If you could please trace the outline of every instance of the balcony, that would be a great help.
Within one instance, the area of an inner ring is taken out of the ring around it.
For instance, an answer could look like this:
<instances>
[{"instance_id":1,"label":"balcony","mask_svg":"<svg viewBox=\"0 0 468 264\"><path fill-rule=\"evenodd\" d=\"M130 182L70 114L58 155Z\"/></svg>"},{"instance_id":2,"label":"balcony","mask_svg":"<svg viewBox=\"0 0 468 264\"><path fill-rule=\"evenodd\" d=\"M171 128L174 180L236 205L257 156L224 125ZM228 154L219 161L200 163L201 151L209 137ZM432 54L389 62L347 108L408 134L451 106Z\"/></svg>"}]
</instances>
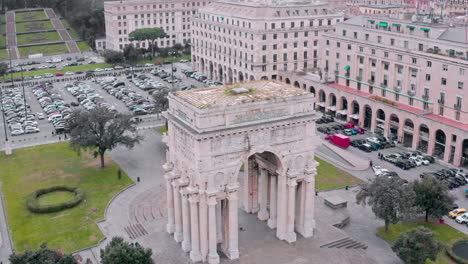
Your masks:
<instances>
[{"instance_id":1,"label":"balcony","mask_svg":"<svg viewBox=\"0 0 468 264\"><path fill-rule=\"evenodd\" d=\"M396 92L400 92L402 89L402 87L400 86L395 86L394 89Z\"/></svg>"},{"instance_id":2,"label":"balcony","mask_svg":"<svg viewBox=\"0 0 468 264\"><path fill-rule=\"evenodd\" d=\"M370 84L374 84L375 81L373 79L369 79L368 82Z\"/></svg>"},{"instance_id":3,"label":"balcony","mask_svg":"<svg viewBox=\"0 0 468 264\"><path fill-rule=\"evenodd\" d=\"M345 77L349 78L350 77L350 73L346 72L348 73L345 73Z\"/></svg>"},{"instance_id":4,"label":"balcony","mask_svg":"<svg viewBox=\"0 0 468 264\"><path fill-rule=\"evenodd\" d=\"M461 110L461 104L454 104L454 109L457 110Z\"/></svg>"},{"instance_id":5,"label":"balcony","mask_svg":"<svg viewBox=\"0 0 468 264\"><path fill-rule=\"evenodd\" d=\"M416 91L414 90L408 90L407 93L409 96L414 96L416 93Z\"/></svg>"},{"instance_id":6,"label":"balcony","mask_svg":"<svg viewBox=\"0 0 468 264\"><path fill-rule=\"evenodd\" d=\"M337 70L334 71L335 75L339 75L339 71Z\"/></svg>"},{"instance_id":7,"label":"balcony","mask_svg":"<svg viewBox=\"0 0 468 264\"><path fill-rule=\"evenodd\" d=\"M426 101L430 100L429 99L429 95L424 94L423 96L422 94L422 99Z\"/></svg>"},{"instance_id":8,"label":"balcony","mask_svg":"<svg viewBox=\"0 0 468 264\"><path fill-rule=\"evenodd\" d=\"M356 76L356 80L358 81L362 81L362 76Z\"/></svg>"},{"instance_id":9,"label":"balcony","mask_svg":"<svg viewBox=\"0 0 468 264\"><path fill-rule=\"evenodd\" d=\"M438 101L437 102L442 105L444 105L445 101L444 99L438 99Z\"/></svg>"},{"instance_id":10,"label":"balcony","mask_svg":"<svg viewBox=\"0 0 468 264\"><path fill-rule=\"evenodd\" d=\"M383 88L387 88L387 84L385 83L380 83L380 86Z\"/></svg>"}]
</instances>

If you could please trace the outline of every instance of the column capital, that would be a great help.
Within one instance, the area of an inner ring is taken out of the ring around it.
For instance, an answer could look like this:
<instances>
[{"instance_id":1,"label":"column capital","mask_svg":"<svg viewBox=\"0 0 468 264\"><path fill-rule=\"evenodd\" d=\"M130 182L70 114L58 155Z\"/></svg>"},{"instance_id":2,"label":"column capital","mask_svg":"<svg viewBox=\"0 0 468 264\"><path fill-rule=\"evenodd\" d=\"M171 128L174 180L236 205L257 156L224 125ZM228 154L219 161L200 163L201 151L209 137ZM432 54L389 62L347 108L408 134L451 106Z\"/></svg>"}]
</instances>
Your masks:
<instances>
[{"instance_id":1,"label":"column capital","mask_svg":"<svg viewBox=\"0 0 468 264\"><path fill-rule=\"evenodd\" d=\"M188 186L189 182L187 178L178 178L176 181L179 187L181 187Z\"/></svg>"},{"instance_id":2,"label":"column capital","mask_svg":"<svg viewBox=\"0 0 468 264\"><path fill-rule=\"evenodd\" d=\"M315 182L315 178L311 175L306 175L306 177L304 177L304 181L308 183L312 183Z\"/></svg>"},{"instance_id":3,"label":"column capital","mask_svg":"<svg viewBox=\"0 0 468 264\"><path fill-rule=\"evenodd\" d=\"M297 179L295 178L290 178L289 180L288 178L287 184L290 188L291 187L297 186Z\"/></svg>"},{"instance_id":4,"label":"column capital","mask_svg":"<svg viewBox=\"0 0 468 264\"><path fill-rule=\"evenodd\" d=\"M188 201L192 204L197 203L199 202L199 198L197 194L193 194L189 195Z\"/></svg>"},{"instance_id":5,"label":"column capital","mask_svg":"<svg viewBox=\"0 0 468 264\"><path fill-rule=\"evenodd\" d=\"M239 183L237 181L236 183L230 184L226 186L226 190L229 192L233 192L237 191L239 187Z\"/></svg>"},{"instance_id":6,"label":"column capital","mask_svg":"<svg viewBox=\"0 0 468 264\"><path fill-rule=\"evenodd\" d=\"M172 162L167 162L162 166L164 171L165 171L165 173L169 172L173 170L174 166Z\"/></svg>"},{"instance_id":7,"label":"column capital","mask_svg":"<svg viewBox=\"0 0 468 264\"><path fill-rule=\"evenodd\" d=\"M216 197L214 196L210 196L207 202L207 204L210 206L215 206L217 203Z\"/></svg>"},{"instance_id":8,"label":"column capital","mask_svg":"<svg viewBox=\"0 0 468 264\"><path fill-rule=\"evenodd\" d=\"M305 174L311 175L315 175L317 174L317 170L316 167L306 167L304 171Z\"/></svg>"}]
</instances>

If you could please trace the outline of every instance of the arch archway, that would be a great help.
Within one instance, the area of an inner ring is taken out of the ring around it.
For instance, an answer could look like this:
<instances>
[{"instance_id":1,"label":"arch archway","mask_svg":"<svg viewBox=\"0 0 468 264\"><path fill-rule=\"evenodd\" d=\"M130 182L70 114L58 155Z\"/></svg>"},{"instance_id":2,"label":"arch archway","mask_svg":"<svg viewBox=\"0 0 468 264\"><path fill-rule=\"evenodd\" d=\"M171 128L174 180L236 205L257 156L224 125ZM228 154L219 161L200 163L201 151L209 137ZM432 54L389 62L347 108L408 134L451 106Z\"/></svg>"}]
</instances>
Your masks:
<instances>
[{"instance_id":1,"label":"arch archway","mask_svg":"<svg viewBox=\"0 0 468 264\"><path fill-rule=\"evenodd\" d=\"M325 108L326 104L325 105L326 100L326 96L325 92L321 89L320 91L319 89L318 96L318 103L315 105L318 105L318 110L322 112L325 112Z\"/></svg>"},{"instance_id":2,"label":"arch archway","mask_svg":"<svg viewBox=\"0 0 468 264\"><path fill-rule=\"evenodd\" d=\"M311 92L314 96L315 98L316 90L315 92L315 87L311 86L309 88L310 94Z\"/></svg>"},{"instance_id":3,"label":"arch archway","mask_svg":"<svg viewBox=\"0 0 468 264\"><path fill-rule=\"evenodd\" d=\"M289 78L286 78L285 80L286 84L291 84L291 82Z\"/></svg>"},{"instance_id":4,"label":"arch archway","mask_svg":"<svg viewBox=\"0 0 468 264\"><path fill-rule=\"evenodd\" d=\"M360 106L358 102L355 100L354 99L351 103L350 113L349 117L349 121L356 124L359 123L360 110Z\"/></svg>"},{"instance_id":5,"label":"arch archway","mask_svg":"<svg viewBox=\"0 0 468 264\"><path fill-rule=\"evenodd\" d=\"M238 82L244 82L244 76L242 72L238 72Z\"/></svg>"},{"instance_id":6,"label":"arch archway","mask_svg":"<svg viewBox=\"0 0 468 264\"><path fill-rule=\"evenodd\" d=\"M346 121L346 119L349 113L348 112L348 102L347 100L343 95L340 99L340 104L339 104L341 109L337 109L337 114L341 120Z\"/></svg>"},{"instance_id":7,"label":"arch archway","mask_svg":"<svg viewBox=\"0 0 468 264\"><path fill-rule=\"evenodd\" d=\"M296 88L300 88L300 85L298 81L296 81L295 80L294 85Z\"/></svg>"},{"instance_id":8,"label":"arch archway","mask_svg":"<svg viewBox=\"0 0 468 264\"><path fill-rule=\"evenodd\" d=\"M422 123L419 127L419 139L417 147L416 145L417 150L423 152L423 153L427 153L428 152L428 148L429 138L430 131L427 125L423 124Z\"/></svg>"},{"instance_id":9,"label":"arch archway","mask_svg":"<svg viewBox=\"0 0 468 264\"><path fill-rule=\"evenodd\" d=\"M328 111L331 116L336 116L336 111L337 99L335 94L334 93L330 93L328 96L329 102Z\"/></svg>"},{"instance_id":10,"label":"arch archway","mask_svg":"<svg viewBox=\"0 0 468 264\"><path fill-rule=\"evenodd\" d=\"M228 75L227 77L228 83L233 83L234 79L233 81L233 72L231 68L228 68Z\"/></svg>"},{"instance_id":11,"label":"arch archway","mask_svg":"<svg viewBox=\"0 0 468 264\"><path fill-rule=\"evenodd\" d=\"M392 113L390 116L390 118L389 123L390 121L389 133L388 137L390 141L394 141L398 139L399 121L400 123L399 118L396 114Z\"/></svg>"},{"instance_id":12,"label":"arch archway","mask_svg":"<svg viewBox=\"0 0 468 264\"><path fill-rule=\"evenodd\" d=\"M463 167L468 168L468 139L464 139L462 145L462 149L460 166Z\"/></svg>"},{"instance_id":13,"label":"arch archway","mask_svg":"<svg viewBox=\"0 0 468 264\"><path fill-rule=\"evenodd\" d=\"M267 76L263 76L262 75L261 80L268 80L268 77Z\"/></svg>"},{"instance_id":14,"label":"arch archway","mask_svg":"<svg viewBox=\"0 0 468 264\"><path fill-rule=\"evenodd\" d=\"M439 129L436 132L435 137L435 141L433 155L434 156L440 159L443 159L445 153L446 147L446 136L445 132Z\"/></svg>"},{"instance_id":15,"label":"arch archway","mask_svg":"<svg viewBox=\"0 0 468 264\"><path fill-rule=\"evenodd\" d=\"M369 105L365 105L364 108L364 114L363 127L369 129L371 128L372 122L372 110L370 106Z\"/></svg>"},{"instance_id":16,"label":"arch archway","mask_svg":"<svg viewBox=\"0 0 468 264\"><path fill-rule=\"evenodd\" d=\"M219 80L220 82L224 82L224 74L222 66L219 64L218 67L218 72Z\"/></svg>"},{"instance_id":17,"label":"arch archway","mask_svg":"<svg viewBox=\"0 0 468 264\"><path fill-rule=\"evenodd\" d=\"M404 122L403 131L403 135L402 142L405 147L410 148L412 147L413 136L414 128L414 124L412 120L410 119L406 119Z\"/></svg>"},{"instance_id":18,"label":"arch archway","mask_svg":"<svg viewBox=\"0 0 468 264\"><path fill-rule=\"evenodd\" d=\"M212 62L210 60L209 65L209 79L212 80L214 79L214 67Z\"/></svg>"},{"instance_id":19,"label":"arch archway","mask_svg":"<svg viewBox=\"0 0 468 264\"><path fill-rule=\"evenodd\" d=\"M256 80L255 79L253 75L251 75L249 80L252 81Z\"/></svg>"},{"instance_id":20,"label":"arch archway","mask_svg":"<svg viewBox=\"0 0 468 264\"><path fill-rule=\"evenodd\" d=\"M385 120L386 116L384 111L382 109L378 109L376 113L376 124L375 133L379 134L380 135L384 135Z\"/></svg>"},{"instance_id":21,"label":"arch archway","mask_svg":"<svg viewBox=\"0 0 468 264\"><path fill-rule=\"evenodd\" d=\"M200 61L200 70L203 74L205 70L205 60L202 58Z\"/></svg>"}]
</instances>

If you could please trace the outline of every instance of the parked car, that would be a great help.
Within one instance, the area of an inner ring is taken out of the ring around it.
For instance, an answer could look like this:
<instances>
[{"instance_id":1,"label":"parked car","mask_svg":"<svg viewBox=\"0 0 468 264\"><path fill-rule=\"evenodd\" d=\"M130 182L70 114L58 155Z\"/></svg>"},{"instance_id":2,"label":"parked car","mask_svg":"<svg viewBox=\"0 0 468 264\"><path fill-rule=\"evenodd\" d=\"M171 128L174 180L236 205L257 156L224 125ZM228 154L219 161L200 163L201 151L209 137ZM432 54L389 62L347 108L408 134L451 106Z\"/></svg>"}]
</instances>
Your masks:
<instances>
[{"instance_id":1,"label":"parked car","mask_svg":"<svg viewBox=\"0 0 468 264\"><path fill-rule=\"evenodd\" d=\"M449 217L453 219L466 213L468 211L464 208L458 208L453 210L449 213Z\"/></svg>"}]
</instances>

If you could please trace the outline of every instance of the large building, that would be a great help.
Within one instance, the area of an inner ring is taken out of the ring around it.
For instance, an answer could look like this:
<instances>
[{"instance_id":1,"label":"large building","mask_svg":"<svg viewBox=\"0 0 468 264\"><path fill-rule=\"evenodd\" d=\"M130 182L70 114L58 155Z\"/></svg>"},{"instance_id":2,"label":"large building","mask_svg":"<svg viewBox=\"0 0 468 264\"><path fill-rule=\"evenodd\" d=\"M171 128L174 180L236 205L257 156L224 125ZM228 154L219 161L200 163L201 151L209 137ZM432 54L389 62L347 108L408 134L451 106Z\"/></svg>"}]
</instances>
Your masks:
<instances>
[{"instance_id":1,"label":"large building","mask_svg":"<svg viewBox=\"0 0 468 264\"><path fill-rule=\"evenodd\" d=\"M177 43L183 44L190 43L191 37L191 19L197 13L197 9L205 6L210 3L210 0L136 0L134 1L108 1L104 2L104 7L106 34L105 45L100 40L97 44L98 49L106 48L107 49L121 51L127 45L131 43L128 36L133 31L137 29L159 27L164 29L168 36L166 39L159 40L156 44L160 47L171 47ZM140 43L134 43L137 47L148 48L148 41Z\"/></svg>"},{"instance_id":2,"label":"large building","mask_svg":"<svg viewBox=\"0 0 468 264\"><path fill-rule=\"evenodd\" d=\"M459 166L468 165L468 99L463 97L467 96L468 76L468 49L467 32L463 29L449 28L443 25L409 21L359 16L337 25L336 32L325 33L321 45L325 51L322 61L322 82L316 80L310 75L299 76L288 73L281 75L288 82L296 82L296 86L300 86L316 94L317 107L343 119L357 123L375 132L397 140L406 146L434 156L446 162Z\"/></svg>"},{"instance_id":3,"label":"large building","mask_svg":"<svg viewBox=\"0 0 468 264\"><path fill-rule=\"evenodd\" d=\"M321 50L318 45L320 35L325 32L333 31L335 25L343 20L343 15L332 11L327 4L315 3L308 1L289 1L253 0L251 1L225 1L215 2L199 10L199 14L193 19L192 40L192 60L196 70L204 73L208 78L223 81L229 83L247 80L276 79L279 70L287 70L300 71L317 67L321 56Z\"/></svg>"}]
</instances>

